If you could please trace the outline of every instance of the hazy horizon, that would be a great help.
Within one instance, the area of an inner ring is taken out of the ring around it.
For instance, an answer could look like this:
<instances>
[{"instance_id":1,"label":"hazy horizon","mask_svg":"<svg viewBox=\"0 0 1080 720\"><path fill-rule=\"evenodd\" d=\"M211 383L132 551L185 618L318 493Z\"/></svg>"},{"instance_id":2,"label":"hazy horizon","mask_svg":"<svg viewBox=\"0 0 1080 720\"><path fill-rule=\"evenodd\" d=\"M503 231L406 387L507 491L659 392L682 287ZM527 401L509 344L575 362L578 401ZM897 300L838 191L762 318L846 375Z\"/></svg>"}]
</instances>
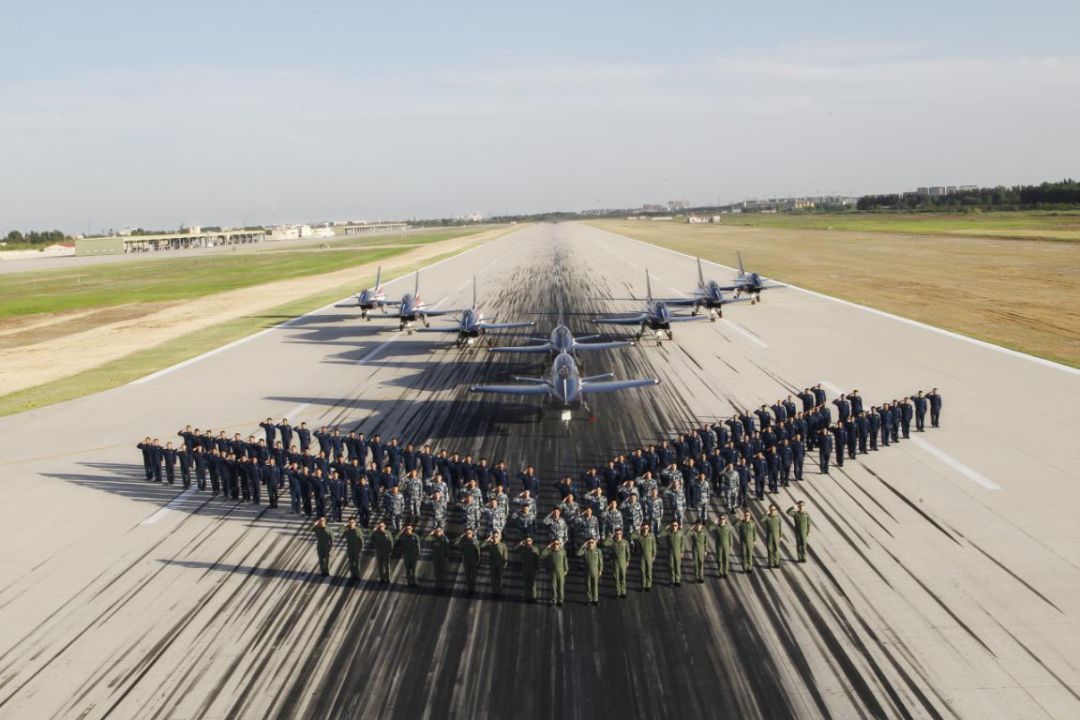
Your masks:
<instances>
[{"instance_id":1,"label":"hazy horizon","mask_svg":"<svg viewBox=\"0 0 1080 720\"><path fill-rule=\"evenodd\" d=\"M174 228L183 224L226 225L519 213L630 207L682 198L697 205L768 196L897 192L927 185L1032 183L1080 175L1075 119L1080 116L1080 57L1075 38L1080 5L1062 2L966 7L920 2L882 9L846 2L815 8L782 1L764 9L685 1L661 7L609 2L518 7L489 2L454 5L402 2L378 9L332 4L304 7L278 2L195 2L170 8L115 1L88 7L68 1L5 9L9 35L0 51L0 231L60 229L73 233L125 227Z\"/></svg>"}]
</instances>

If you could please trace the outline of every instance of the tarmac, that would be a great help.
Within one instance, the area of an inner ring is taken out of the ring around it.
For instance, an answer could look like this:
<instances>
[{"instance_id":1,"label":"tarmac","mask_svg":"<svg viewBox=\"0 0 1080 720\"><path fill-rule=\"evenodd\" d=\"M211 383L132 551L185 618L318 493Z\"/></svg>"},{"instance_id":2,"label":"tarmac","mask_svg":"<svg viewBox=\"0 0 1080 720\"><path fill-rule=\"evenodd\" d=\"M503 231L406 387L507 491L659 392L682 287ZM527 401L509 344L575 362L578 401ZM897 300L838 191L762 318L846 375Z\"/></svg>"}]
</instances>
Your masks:
<instances>
[{"instance_id":1,"label":"tarmac","mask_svg":"<svg viewBox=\"0 0 1080 720\"><path fill-rule=\"evenodd\" d=\"M1080 420L1080 372L798 289L767 290L760 305L732 305L721 321L678 324L673 342L588 355L586 372L661 378L660 386L594 398L592 420L579 413L568 426L532 401L469 394L467 385L541 372L547 365L453 348L453 335L399 335L393 316L362 322L355 307L331 307L128 385L70 402L0 419L0 468L9 512L0 535L0 718L447 717L1080 718L1080 475L1071 456ZM707 583L665 588L666 561L659 559L657 589L642 595L632 565L629 600L617 600L607 575L598 609L584 605L583 572L573 561L564 609L520 602L517 565L510 566L505 599L492 598L482 569L480 593L467 598L459 564L449 596L433 592L430 563L421 562L421 589L407 589L399 565L387 590L374 584L374 560L365 556L361 583L349 583L341 546L334 546L333 578L319 578L312 534L302 516L231 502L144 481L137 443L147 434L166 440L186 424L251 434L267 416L374 432L508 462L512 472L534 463L545 486L541 508L551 507L558 477L746 407L754 408L820 382L833 397L856 387L870 405L937 386L945 399L941 426L820 475L810 461L805 479L768 498L783 509L804 498L814 522L809 563L795 564L793 540L784 540L782 568L717 579L711 557ZM483 309L501 320L536 319L537 329L505 335L511 344L549 333L560 296L576 334L593 333L592 314L638 307L609 297L643 296L647 267L657 294L689 293L697 282L694 259L580 224L547 224L525 228L422 271L421 294L437 308L467 305L477 275ZM389 284L391 297L412 289L409 278ZM706 263L706 273L723 280L732 270Z\"/></svg>"}]
</instances>

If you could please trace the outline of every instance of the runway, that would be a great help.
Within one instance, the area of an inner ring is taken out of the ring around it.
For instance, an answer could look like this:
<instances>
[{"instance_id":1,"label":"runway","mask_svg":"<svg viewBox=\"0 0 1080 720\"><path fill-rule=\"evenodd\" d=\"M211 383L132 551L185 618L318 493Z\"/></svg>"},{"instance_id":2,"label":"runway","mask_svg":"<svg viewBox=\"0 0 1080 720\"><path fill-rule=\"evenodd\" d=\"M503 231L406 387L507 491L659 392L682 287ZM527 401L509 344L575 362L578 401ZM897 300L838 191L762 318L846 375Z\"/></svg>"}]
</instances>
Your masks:
<instances>
[{"instance_id":1,"label":"runway","mask_svg":"<svg viewBox=\"0 0 1080 720\"><path fill-rule=\"evenodd\" d=\"M453 336L398 335L395 320L362 322L355 308L329 308L148 380L64 404L0 419L3 486L9 511L0 538L0 718L454 717L1069 718L1080 716L1080 493L1072 449L1080 422L1080 377L1075 373L791 288L766 292L762 304L732 306L721 321L679 324L673 343L597 353L586 369L623 378L657 376L661 386L595 398L595 422L579 417L566 429L554 414L539 416L534 402L470 395L467 385L538 372L541 365L453 348ZM266 416L360 429L507 462L514 475L525 463L536 465L545 487L541 509L554 503L554 481L619 453L820 383L830 397L857 387L870 405L937 385L944 395L943 426L821 476L814 470L774 499L783 509L804 498L815 522L809 564L795 564L789 538L781 568L640 594L632 567L629 600L617 601L605 576L600 608L585 607L581 568L572 562L565 609L518 602L517 566L510 568L508 598L466 597L459 565L451 597L434 594L426 561L419 591L406 589L400 566L391 589L377 589L370 557L359 588L348 583L340 547L334 547L334 577L319 578L309 524L292 515L146 483L135 444L148 434L169 440L185 424L250 434ZM575 333L596 332L588 317L603 309L635 310L635 302L610 303L605 297L643 296L648 267L656 296L691 292L697 269L687 257L579 224L545 224L524 229L422 271L422 295L438 308L468 305L477 274L482 308L502 320L537 319L536 335L548 333L560 296ZM388 284L391 298L412 289L407 279ZM723 280L731 272L706 264L706 273Z\"/></svg>"}]
</instances>

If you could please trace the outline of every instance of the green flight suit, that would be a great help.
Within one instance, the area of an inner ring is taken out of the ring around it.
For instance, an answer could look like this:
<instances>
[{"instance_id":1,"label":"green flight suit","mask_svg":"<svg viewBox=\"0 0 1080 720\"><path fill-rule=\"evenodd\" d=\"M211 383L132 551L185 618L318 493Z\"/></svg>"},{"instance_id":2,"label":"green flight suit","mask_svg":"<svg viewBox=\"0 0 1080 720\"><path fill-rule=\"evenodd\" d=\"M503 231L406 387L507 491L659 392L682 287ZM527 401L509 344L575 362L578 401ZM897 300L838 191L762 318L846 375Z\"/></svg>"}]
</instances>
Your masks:
<instances>
[{"instance_id":1,"label":"green flight suit","mask_svg":"<svg viewBox=\"0 0 1080 720\"><path fill-rule=\"evenodd\" d=\"M555 604L560 605L564 602L565 578L569 568L568 560L565 548L554 549L548 548L542 552L541 557L546 558L548 563L551 574L551 579L553 598Z\"/></svg>"},{"instance_id":2,"label":"green flight suit","mask_svg":"<svg viewBox=\"0 0 1080 720\"><path fill-rule=\"evenodd\" d=\"M787 514L792 516L795 527L795 536L797 549L797 553L799 562L806 562L806 557L808 536L811 529L811 522L809 514L805 511L798 511L795 507L787 509Z\"/></svg>"},{"instance_id":3,"label":"green flight suit","mask_svg":"<svg viewBox=\"0 0 1080 720\"><path fill-rule=\"evenodd\" d=\"M416 574L417 566L420 554L420 538L414 533L410 535L402 534L397 537L395 544L400 547L402 557L406 573L407 583L410 586L417 586Z\"/></svg>"},{"instance_id":4,"label":"green flight suit","mask_svg":"<svg viewBox=\"0 0 1080 720\"><path fill-rule=\"evenodd\" d=\"M464 535L460 535L454 543L460 546L462 554L462 561L465 577L466 588L469 593L475 592L481 558L481 553L478 541L474 538L470 540L466 539Z\"/></svg>"},{"instance_id":5,"label":"green flight suit","mask_svg":"<svg viewBox=\"0 0 1080 720\"><path fill-rule=\"evenodd\" d=\"M687 531L687 537L690 543L692 554L692 558L694 569L694 578L695 582L702 583L704 582L706 556L707 552L709 535L707 531L703 528L699 531L692 528Z\"/></svg>"},{"instance_id":6,"label":"green flight suit","mask_svg":"<svg viewBox=\"0 0 1080 720\"><path fill-rule=\"evenodd\" d=\"M444 534L440 536L430 535L424 540L431 545L432 560L434 572L435 584L436 588L440 590L444 589L446 585L446 580L449 561L449 554L450 542L448 537Z\"/></svg>"},{"instance_id":7,"label":"green flight suit","mask_svg":"<svg viewBox=\"0 0 1080 720\"><path fill-rule=\"evenodd\" d=\"M757 539L757 530L753 520L740 520L737 525L743 554L743 563L744 571L749 572L753 572L753 555L754 545Z\"/></svg>"},{"instance_id":8,"label":"green flight suit","mask_svg":"<svg viewBox=\"0 0 1080 720\"><path fill-rule=\"evenodd\" d=\"M617 540L613 537L609 537L602 545L610 550L613 562L612 566L613 576L617 597L624 598L627 592L627 569L630 561L631 547L630 542L625 539Z\"/></svg>"},{"instance_id":9,"label":"green flight suit","mask_svg":"<svg viewBox=\"0 0 1080 720\"><path fill-rule=\"evenodd\" d=\"M586 545L582 545L577 552L578 556L583 558L586 572L586 602L599 602L599 584L603 569L603 552L598 546L590 549Z\"/></svg>"},{"instance_id":10,"label":"green flight suit","mask_svg":"<svg viewBox=\"0 0 1080 720\"><path fill-rule=\"evenodd\" d=\"M363 534L361 529L358 525L355 529L344 528L342 536L346 544L346 551L351 577L355 580L360 578L360 570L359 563L364 544Z\"/></svg>"},{"instance_id":11,"label":"green flight suit","mask_svg":"<svg viewBox=\"0 0 1080 720\"><path fill-rule=\"evenodd\" d=\"M521 563L521 569L523 584L523 591L526 598L531 601L536 601L536 579L540 556L540 552L535 545L530 547L520 544L514 549L520 553Z\"/></svg>"},{"instance_id":12,"label":"green flight suit","mask_svg":"<svg viewBox=\"0 0 1080 720\"><path fill-rule=\"evenodd\" d=\"M508 559L508 548L505 543L501 542L495 543L489 542L485 542L483 546L483 550L489 564L491 576L492 591L496 594L502 594L502 583L503 571Z\"/></svg>"},{"instance_id":13,"label":"green flight suit","mask_svg":"<svg viewBox=\"0 0 1080 720\"><path fill-rule=\"evenodd\" d=\"M733 541L733 533L732 526L728 524L721 525L717 524L710 524L710 531L714 537L718 571L718 576L726 578L730 569L730 558Z\"/></svg>"},{"instance_id":14,"label":"green flight suit","mask_svg":"<svg viewBox=\"0 0 1080 720\"><path fill-rule=\"evenodd\" d=\"M329 568L329 558L332 545L332 537L327 527L316 526L312 527L316 537L317 545L317 552L321 575L326 576L330 575Z\"/></svg>"},{"instance_id":15,"label":"green flight suit","mask_svg":"<svg viewBox=\"0 0 1080 720\"><path fill-rule=\"evenodd\" d=\"M381 531L377 530L372 531L369 537L369 543L374 549L378 566L379 578L379 583L388 583L390 580L390 560L394 542L391 532L388 530Z\"/></svg>"},{"instance_id":16,"label":"green flight suit","mask_svg":"<svg viewBox=\"0 0 1080 720\"><path fill-rule=\"evenodd\" d=\"M769 567L780 567L780 542L782 538L783 519L778 513L771 516L766 515L764 519Z\"/></svg>"},{"instance_id":17,"label":"green flight suit","mask_svg":"<svg viewBox=\"0 0 1080 720\"><path fill-rule=\"evenodd\" d=\"M639 557L642 580L642 589L647 590L651 589L653 582L653 566L657 553L657 544L656 535L652 533L645 535L639 533L635 533L630 537L636 546L639 553Z\"/></svg>"},{"instance_id":18,"label":"green flight suit","mask_svg":"<svg viewBox=\"0 0 1080 720\"><path fill-rule=\"evenodd\" d=\"M685 551L684 542L687 531L682 529L673 532L669 526L660 533L660 537L667 539L670 580L673 585L681 585L681 564Z\"/></svg>"}]
</instances>

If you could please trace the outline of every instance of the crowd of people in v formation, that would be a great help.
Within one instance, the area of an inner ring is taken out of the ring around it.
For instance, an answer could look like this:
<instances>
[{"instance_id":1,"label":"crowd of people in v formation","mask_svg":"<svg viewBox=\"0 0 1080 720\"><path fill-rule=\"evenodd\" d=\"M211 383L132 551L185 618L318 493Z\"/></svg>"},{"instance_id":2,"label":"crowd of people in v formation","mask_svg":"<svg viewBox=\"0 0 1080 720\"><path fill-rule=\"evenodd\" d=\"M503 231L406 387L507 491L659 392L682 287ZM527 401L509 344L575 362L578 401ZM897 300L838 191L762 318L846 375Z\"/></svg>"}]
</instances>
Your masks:
<instances>
[{"instance_id":1,"label":"crowd of people in v formation","mask_svg":"<svg viewBox=\"0 0 1080 720\"><path fill-rule=\"evenodd\" d=\"M313 526L321 573L327 576L334 538L327 521L343 524L340 530L352 579L360 578L360 554L369 545L377 559L379 583L389 583L392 555L399 550L409 586L416 586L422 544L429 545L436 589L446 589L452 547L459 548L467 592L475 592L481 562L486 560L492 591L499 596L511 549L519 554L525 598L535 601L537 572L544 563L550 575L553 604L562 606L569 554L583 558L587 603L596 605L606 549L618 598L625 598L627 569L634 554L639 559L641 590L651 591L658 541L666 541L669 584L679 587L684 554L691 552L695 582L704 582L706 555L714 554L718 577L727 577L737 539L744 571L752 573L758 531L748 505L803 479L805 457L816 450L819 472L900 441L925 430L927 413L932 427L938 427L943 403L937 388L868 408L857 390L829 402L820 384L787 398L625 454L557 482L558 503L540 515L541 481L531 465L518 473L513 488L507 464L410 443L326 427L311 431L304 422L294 427L287 419L261 422L264 438L185 427L177 444L148 437L140 444L146 480L170 484L181 483L226 499L261 504L264 493L270 508L279 508L279 498L286 494L291 513L318 518ZM778 507L771 503L761 519L770 568L779 566L784 523ZM803 501L789 509L799 562L805 562L811 522ZM448 520L462 529L453 541L447 533ZM714 512L714 502L727 512ZM727 513L738 519L729 525Z\"/></svg>"}]
</instances>

